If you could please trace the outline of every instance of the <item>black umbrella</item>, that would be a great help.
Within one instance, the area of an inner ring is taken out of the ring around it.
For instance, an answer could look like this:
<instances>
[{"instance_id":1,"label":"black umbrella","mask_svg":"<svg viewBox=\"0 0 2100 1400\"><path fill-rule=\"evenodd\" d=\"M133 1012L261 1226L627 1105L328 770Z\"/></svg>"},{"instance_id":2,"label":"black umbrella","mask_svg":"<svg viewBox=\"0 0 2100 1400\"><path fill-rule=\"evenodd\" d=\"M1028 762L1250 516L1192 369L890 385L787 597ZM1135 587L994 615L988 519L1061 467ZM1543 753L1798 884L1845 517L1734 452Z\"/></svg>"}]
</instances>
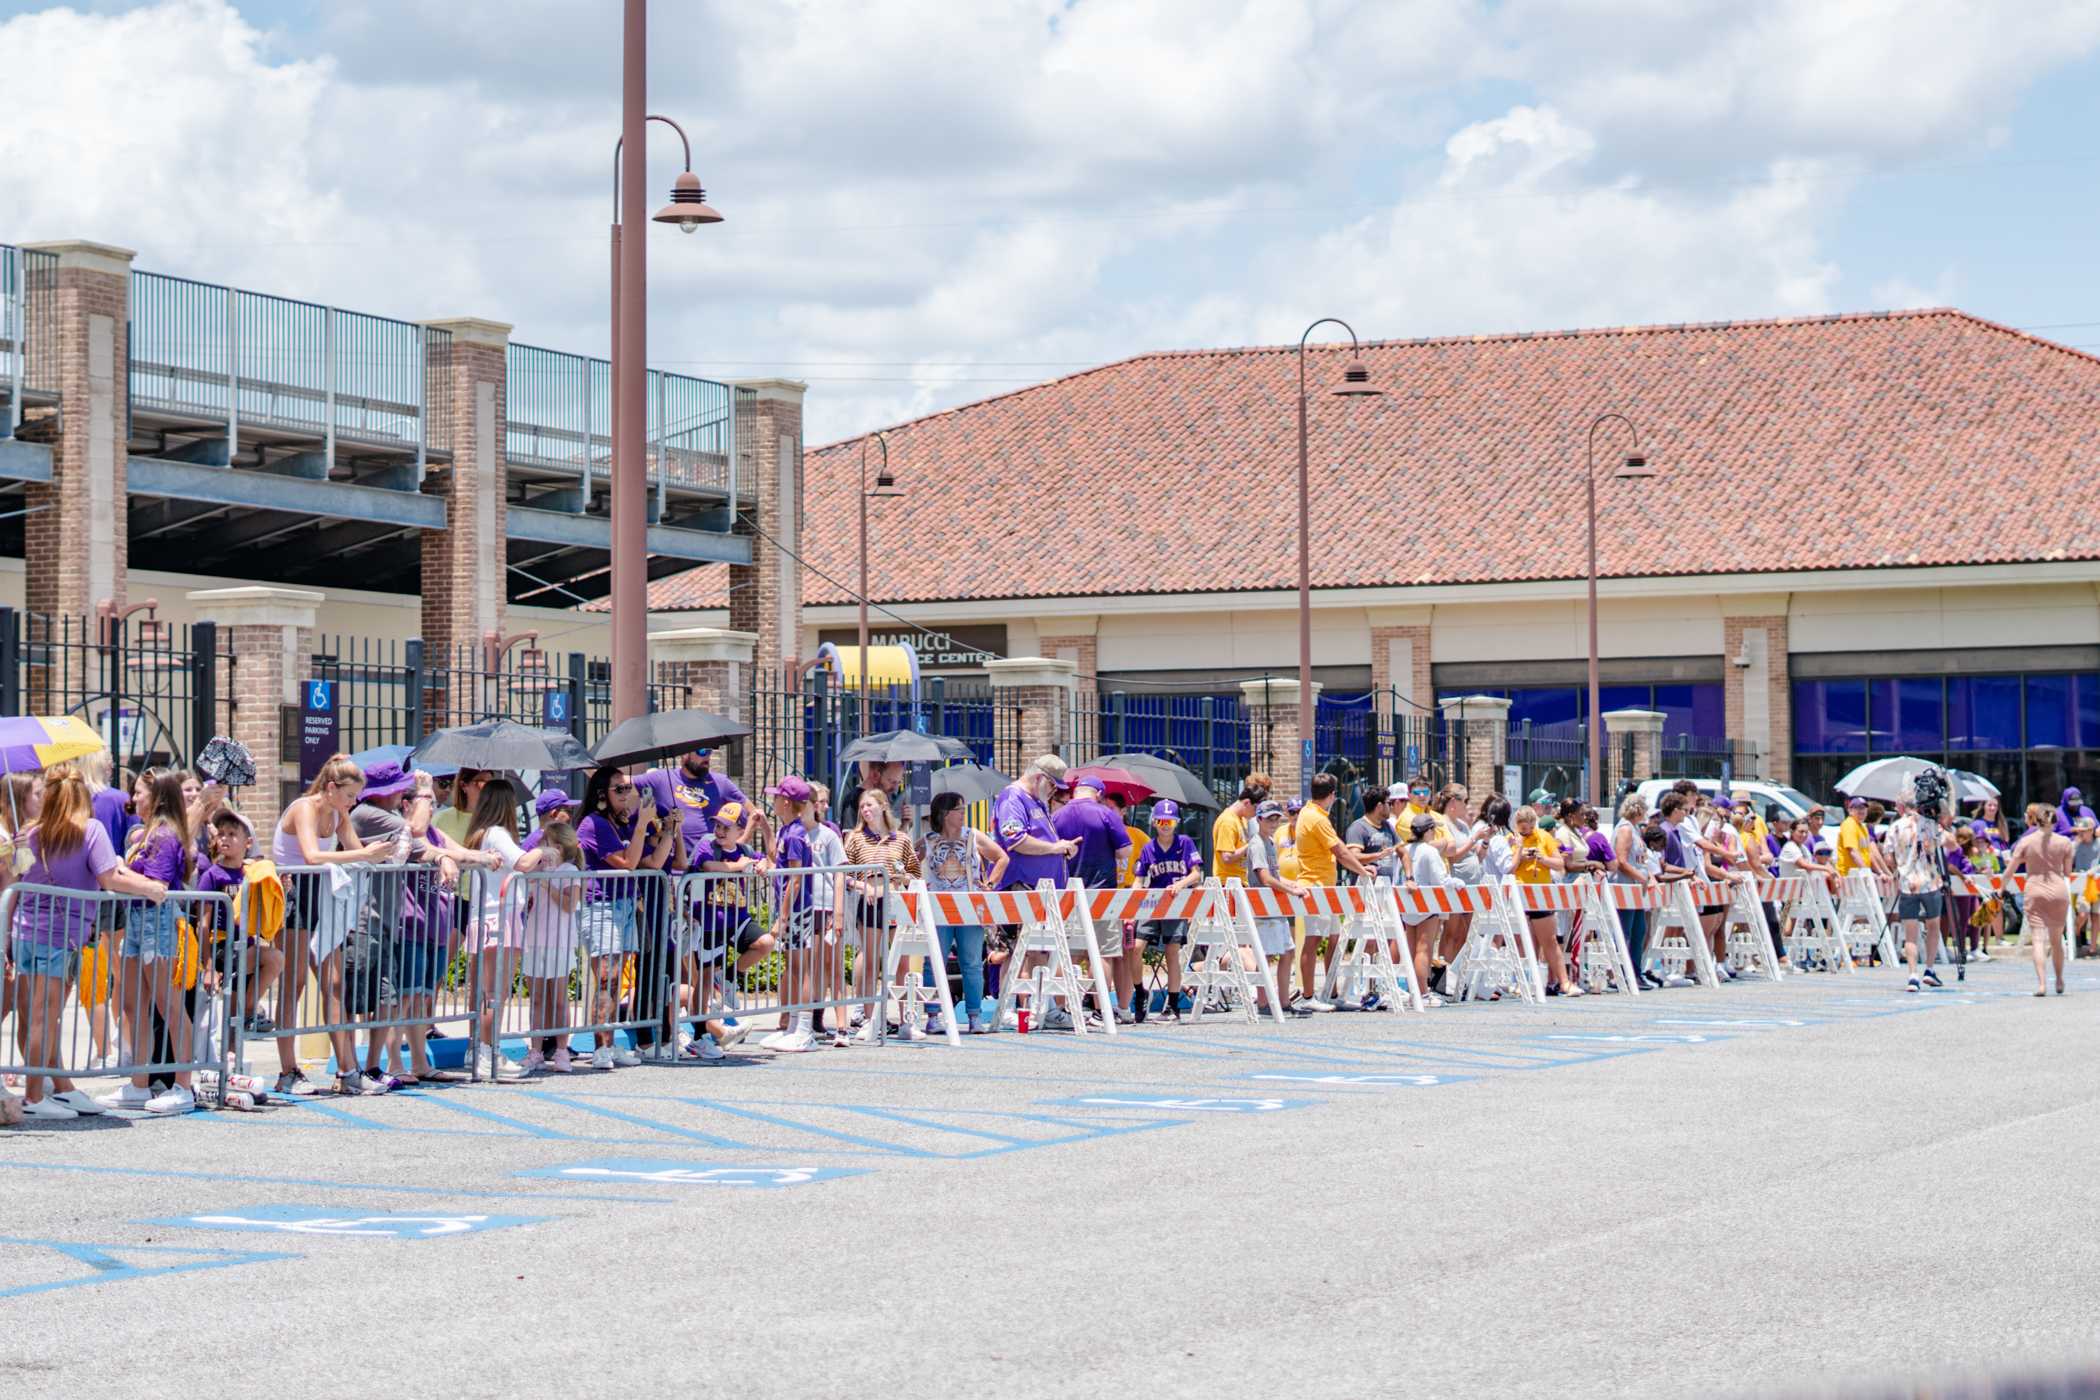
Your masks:
<instances>
[{"instance_id":1,"label":"black umbrella","mask_svg":"<svg viewBox=\"0 0 2100 1400\"><path fill-rule=\"evenodd\" d=\"M1218 809L1219 800L1206 784L1187 768L1152 754L1140 753L1125 753L1102 757L1089 766L1121 768L1154 789L1156 798L1171 798L1179 803L1209 809Z\"/></svg>"},{"instance_id":2,"label":"black umbrella","mask_svg":"<svg viewBox=\"0 0 2100 1400\"><path fill-rule=\"evenodd\" d=\"M842 763L869 762L943 763L952 760L974 759L974 751L965 742L940 736L923 735L911 730L895 730L868 735L849 744L839 756Z\"/></svg>"},{"instance_id":3,"label":"black umbrella","mask_svg":"<svg viewBox=\"0 0 2100 1400\"><path fill-rule=\"evenodd\" d=\"M960 793L966 803L992 800L1012 781L998 771L973 761L965 761L934 769L931 773L931 792L935 795L951 791Z\"/></svg>"},{"instance_id":4,"label":"black umbrella","mask_svg":"<svg viewBox=\"0 0 2100 1400\"><path fill-rule=\"evenodd\" d=\"M434 732L417 745L405 767L450 765L457 769L568 770L594 766L590 752L566 730L533 727L506 720L496 720Z\"/></svg>"},{"instance_id":5,"label":"black umbrella","mask_svg":"<svg viewBox=\"0 0 2100 1400\"><path fill-rule=\"evenodd\" d=\"M601 765L622 766L686 753L750 734L750 727L731 718L689 707L642 715L616 726L591 751L594 761Z\"/></svg>"}]
</instances>

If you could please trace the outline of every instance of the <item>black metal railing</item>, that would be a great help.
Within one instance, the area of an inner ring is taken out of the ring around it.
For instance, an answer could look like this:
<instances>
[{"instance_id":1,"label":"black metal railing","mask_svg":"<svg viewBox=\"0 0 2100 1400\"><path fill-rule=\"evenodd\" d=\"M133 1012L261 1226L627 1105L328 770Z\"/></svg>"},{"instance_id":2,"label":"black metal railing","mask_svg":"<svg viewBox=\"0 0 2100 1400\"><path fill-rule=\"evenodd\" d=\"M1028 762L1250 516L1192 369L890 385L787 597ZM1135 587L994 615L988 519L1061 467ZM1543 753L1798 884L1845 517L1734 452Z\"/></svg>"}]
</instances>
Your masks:
<instances>
[{"instance_id":1,"label":"black metal railing","mask_svg":"<svg viewBox=\"0 0 2100 1400\"><path fill-rule=\"evenodd\" d=\"M172 625L141 616L119 617L51 615L0 607L0 715L76 716L87 721L109 743L114 781L128 778L150 766L187 766L212 736L230 731L234 688L232 638L213 624Z\"/></svg>"},{"instance_id":2,"label":"black metal railing","mask_svg":"<svg viewBox=\"0 0 2100 1400\"><path fill-rule=\"evenodd\" d=\"M791 687L769 677L753 677L749 711L753 730L749 754L733 754L732 766L764 787L791 773L829 786L836 801L843 801L853 776L839 758L845 748L861 736L859 692L839 686L827 673L817 671ZM967 743L975 760L1011 777L1020 767L1020 707L983 685L934 677L922 682L916 693L904 686L876 688L869 693L868 734L910 729Z\"/></svg>"}]
</instances>

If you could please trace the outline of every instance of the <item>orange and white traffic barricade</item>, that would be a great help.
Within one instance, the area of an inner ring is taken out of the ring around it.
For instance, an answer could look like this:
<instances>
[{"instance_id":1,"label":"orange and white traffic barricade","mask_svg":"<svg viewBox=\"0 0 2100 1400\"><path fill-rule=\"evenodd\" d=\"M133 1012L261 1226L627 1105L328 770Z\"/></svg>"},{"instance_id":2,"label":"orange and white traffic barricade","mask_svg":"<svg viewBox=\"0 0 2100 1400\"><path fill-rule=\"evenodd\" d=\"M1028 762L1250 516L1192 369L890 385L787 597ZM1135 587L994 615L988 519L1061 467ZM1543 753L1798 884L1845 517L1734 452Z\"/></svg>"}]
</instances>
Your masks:
<instances>
[{"instance_id":1,"label":"orange and white traffic barricade","mask_svg":"<svg viewBox=\"0 0 2100 1400\"><path fill-rule=\"evenodd\" d=\"M1660 912L1676 899L1669 886L1661 884L1648 885L1598 880L1594 894L1597 903L1609 909L1612 922L1620 931L1620 947L1627 952L1626 966L1634 973L1631 989L1638 995L1641 968L1632 965L1629 946L1625 942L1621 915L1624 911L1639 910L1646 912L1650 931L1644 947L1644 960L1657 950L1657 920Z\"/></svg>"},{"instance_id":2,"label":"orange and white traffic barricade","mask_svg":"<svg viewBox=\"0 0 2100 1400\"><path fill-rule=\"evenodd\" d=\"M1444 982L1447 996L1481 1000L1520 999L1544 1005L1546 981L1525 911L1523 890L1530 888L1547 889L1551 886L1524 886L1510 877L1497 882L1426 889L1410 885L1395 892L1404 912L1428 914L1472 913L1466 942L1447 969Z\"/></svg>"},{"instance_id":3,"label":"orange and white traffic barricade","mask_svg":"<svg viewBox=\"0 0 2100 1400\"><path fill-rule=\"evenodd\" d=\"M1259 1019L1258 993L1265 993L1270 1015L1279 1025L1286 1022L1277 993L1273 971L1260 944L1253 906L1240 882L1234 878L1221 883L1212 878L1200 888L1182 892L1199 898L1189 919L1184 982L1198 1020L1214 1004L1239 1013L1249 1022Z\"/></svg>"},{"instance_id":4,"label":"orange and white traffic barricade","mask_svg":"<svg viewBox=\"0 0 2100 1400\"><path fill-rule=\"evenodd\" d=\"M960 1034L938 934L938 927L989 926L1003 921L980 916L979 894L966 892L929 892L921 879L911 881L907 889L891 896L891 935L883 978L884 995L897 1006L900 1026L922 1025L926 1009L938 1007L949 1045L960 1046ZM933 972L931 988L913 972L913 958L925 958Z\"/></svg>"},{"instance_id":5,"label":"orange and white traffic barricade","mask_svg":"<svg viewBox=\"0 0 2100 1400\"><path fill-rule=\"evenodd\" d=\"M1892 965L1899 960L1888 914L1888 903L1893 894L1893 883L1868 873L1857 873L1838 878L1837 926L1855 961L1860 961L1878 947L1883 964Z\"/></svg>"},{"instance_id":6,"label":"orange and white traffic barricade","mask_svg":"<svg viewBox=\"0 0 2100 1400\"><path fill-rule=\"evenodd\" d=\"M1324 998L1339 1007L1361 1009L1366 1005L1407 1005L1418 1011L1424 1009L1415 981L1409 931L1401 918L1393 887L1381 877L1371 885L1314 886L1300 899L1305 913L1324 915L1335 921L1337 943L1325 977Z\"/></svg>"},{"instance_id":7,"label":"orange and white traffic barricade","mask_svg":"<svg viewBox=\"0 0 2100 1400\"><path fill-rule=\"evenodd\" d=\"M1694 893L1708 888L1704 881L1680 880L1665 884L1661 901L1651 908L1648 950L1662 966L1666 977L1686 977L1711 988L1721 984L1700 919L1701 905L1719 902Z\"/></svg>"},{"instance_id":8,"label":"orange and white traffic barricade","mask_svg":"<svg viewBox=\"0 0 2100 1400\"><path fill-rule=\"evenodd\" d=\"M1696 881L1695 899L1702 907L1722 906L1723 957L1731 971L1738 976L1754 973L1774 982L1781 980L1783 975L1760 897L1759 881L1746 874L1741 877L1709 882Z\"/></svg>"},{"instance_id":9,"label":"orange and white traffic barricade","mask_svg":"<svg viewBox=\"0 0 2100 1400\"><path fill-rule=\"evenodd\" d=\"M1767 879L1761 882L1761 897L1779 908L1783 941L1789 964L1794 971L1858 971L1846 939L1841 934L1837 911L1830 898L1829 886L1825 876L1814 874Z\"/></svg>"},{"instance_id":10,"label":"orange and white traffic barricade","mask_svg":"<svg viewBox=\"0 0 2100 1400\"><path fill-rule=\"evenodd\" d=\"M1004 1025L1025 994L1033 1029L1050 1024L1046 1018L1058 1001L1076 1033L1087 1034L1084 996L1091 989L1104 1013L1101 1026L1112 1037L1116 1032L1114 1014L1115 994L1085 897L1089 893L1074 880L1065 890L1045 879L1033 891L1017 890L961 896L974 902L974 910L987 925L1016 925L1019 929L1001 986L997 1024ZM1085 969L1075 961L1074 954L1085 954Z\"/></svg>"},{"instance_id":11,"label":"orange and white traffic barricade","mask_svg":"<svg viewBox=\"0 0 2100 1400\"><path fill-rule=\"evenodd\" d=\"M1603 880L1593 875L1580 875L1562 885L1540 887L1572 892L1581 918L1570 964L1577 982L1587 992L1619 991L1638 996L1640 982L1635 972L1619 914Z\"/></svg>"}]
</instances>

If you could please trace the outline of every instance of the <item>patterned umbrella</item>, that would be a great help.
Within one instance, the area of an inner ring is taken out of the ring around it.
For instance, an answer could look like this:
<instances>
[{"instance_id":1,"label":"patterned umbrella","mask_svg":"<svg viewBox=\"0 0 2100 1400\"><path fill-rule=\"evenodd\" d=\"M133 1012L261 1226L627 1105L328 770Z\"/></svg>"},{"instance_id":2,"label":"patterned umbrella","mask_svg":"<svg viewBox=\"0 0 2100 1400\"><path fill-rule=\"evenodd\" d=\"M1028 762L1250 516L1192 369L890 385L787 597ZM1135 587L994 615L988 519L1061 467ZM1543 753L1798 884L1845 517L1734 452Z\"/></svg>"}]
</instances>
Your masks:
<instances>
[{"instance_id":1,"label":"patterned umbrella","mask_svg":"<svg viewBox=\"0 0 2100 1400\"><path fill-rule=\"evenodd\" d=\"M54 764L80 758L104 750L107 742L87 722L76 716L40 717L0 717L0 773L37 771Z\"/></svg>"}]
</instances>

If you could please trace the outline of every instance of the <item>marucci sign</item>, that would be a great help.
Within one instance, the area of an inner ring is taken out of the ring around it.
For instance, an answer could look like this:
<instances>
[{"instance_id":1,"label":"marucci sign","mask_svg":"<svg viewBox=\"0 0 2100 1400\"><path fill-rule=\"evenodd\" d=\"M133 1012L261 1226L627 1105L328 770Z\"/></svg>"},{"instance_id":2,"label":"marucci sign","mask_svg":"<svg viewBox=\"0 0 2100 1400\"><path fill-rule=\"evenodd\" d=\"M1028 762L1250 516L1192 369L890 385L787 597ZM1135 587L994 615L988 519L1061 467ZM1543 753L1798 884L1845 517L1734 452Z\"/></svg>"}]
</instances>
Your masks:
<instances>
[{"instance_id":1,"label":"marucci sign","mask_svg":"<svg viewBox=\"0 0 2100 1400\"><path fill-rule=\"evenodd\" d=\"M1004 624L977 624L946 630L927 630L891 628L886 630L869 629L869 646L901 646L914 650L921 674L980 670L987 660L1006 656L1007 628ZM857 629L820 630L818 641L845 648L858 646Z\"/></svg>"}]
</instances>

